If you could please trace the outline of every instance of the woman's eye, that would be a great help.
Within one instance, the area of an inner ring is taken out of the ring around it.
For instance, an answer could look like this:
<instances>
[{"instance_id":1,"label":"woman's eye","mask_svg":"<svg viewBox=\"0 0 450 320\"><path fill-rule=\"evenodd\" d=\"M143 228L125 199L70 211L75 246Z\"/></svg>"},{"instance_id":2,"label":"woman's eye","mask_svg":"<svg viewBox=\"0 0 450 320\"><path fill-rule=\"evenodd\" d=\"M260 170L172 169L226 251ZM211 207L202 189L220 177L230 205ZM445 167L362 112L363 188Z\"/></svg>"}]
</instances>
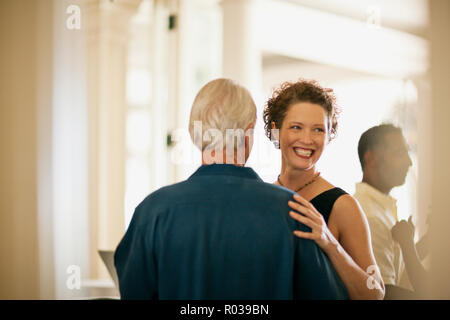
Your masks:
<instances>
[{"instance_id":1,"label":"woman's eye","mask_svg":"<svg viewBox=\"0 0 450 320\"><path fill-rule=\"evenodd\" d=\"M301 127L296 125L291 127L293 129L300 129Z\"/></svg>"},{"instance_id":2,"label":"woman's eye","mask_svg":"<svg viewBox=\"0 0 450 320\"><path fill-rule=\"evenodd\" d=\"M320 128L316 128L315 131L318 132L324 132L324 129Z\"/></svg>"}]
</instances>

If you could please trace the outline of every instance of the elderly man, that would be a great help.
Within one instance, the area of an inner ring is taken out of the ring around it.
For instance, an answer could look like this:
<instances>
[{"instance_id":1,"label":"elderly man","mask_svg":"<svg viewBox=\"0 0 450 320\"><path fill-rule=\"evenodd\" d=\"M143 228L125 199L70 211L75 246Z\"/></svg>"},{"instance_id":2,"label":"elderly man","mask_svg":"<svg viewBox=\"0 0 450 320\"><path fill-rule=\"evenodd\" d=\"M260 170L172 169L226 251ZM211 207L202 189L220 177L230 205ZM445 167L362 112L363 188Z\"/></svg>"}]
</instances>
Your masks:
<instances>
[{"instance_id":1,"label":"elderly man","mask_svg":"<svg viewBox=\"0 0 450 320\"><path fill-rule=\"evenodd\" d=\"M118 274L121 299L327 299L347 298L346 290L326 256L313 241L297 238L292 234L295 229L308 230L290 217L288 203L294 194L280 187L263 182L252 169L244 166L252 147L253 129L256 119L256 108L252 98L246 89L227 79L217 79L206 84L197 95L193 104L190 117L190 133L194 143L202 150L202 166L186 181L162 188L149 195L136 209L129 227L115 253L115 263Z\"/></svg>"}]
</instances>

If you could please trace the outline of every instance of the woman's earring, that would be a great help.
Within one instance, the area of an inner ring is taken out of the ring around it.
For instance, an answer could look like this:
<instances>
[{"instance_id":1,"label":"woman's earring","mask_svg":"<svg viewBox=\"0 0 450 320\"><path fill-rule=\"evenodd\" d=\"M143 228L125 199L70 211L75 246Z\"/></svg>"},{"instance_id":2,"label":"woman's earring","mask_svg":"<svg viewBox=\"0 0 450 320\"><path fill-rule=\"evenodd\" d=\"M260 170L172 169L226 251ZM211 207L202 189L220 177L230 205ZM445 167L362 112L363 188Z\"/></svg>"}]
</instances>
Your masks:
<instances>
[{"instance_id":1,"label":"woman's earring","mask_svg":"<svg viewBox=\"0 0 450 320\"><path fill-rule=\"evenodd\" d=\"M273 143L276 149L280 149L280 145L279 140L273 140Z\"/></svg>"},{"instance_id":2,"label":"woman's earring","mask_svg":"<svg viewBox=\"0 0 450 320\"><path fill-rule=\"evenodd\" d=\"M271 141L272 141L276 149L280 149L279 133L279 129L276 128L274 122L272 122L272 128L270 134Z\"/></svg>"}]
</instances>

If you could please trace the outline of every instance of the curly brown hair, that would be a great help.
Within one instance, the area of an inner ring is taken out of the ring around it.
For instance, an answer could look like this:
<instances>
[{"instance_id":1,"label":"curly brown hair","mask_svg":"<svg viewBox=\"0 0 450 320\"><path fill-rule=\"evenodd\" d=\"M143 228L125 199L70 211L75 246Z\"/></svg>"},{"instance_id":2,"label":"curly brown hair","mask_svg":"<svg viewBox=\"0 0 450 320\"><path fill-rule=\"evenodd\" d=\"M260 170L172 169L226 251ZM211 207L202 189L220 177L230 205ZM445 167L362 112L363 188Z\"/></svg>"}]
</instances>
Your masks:
<instances>
[{"instance_id":1,"label":"curly brown hair","mask_svg":"<svg viewBox=\"0 0 450 320\"><path fill-rule=\"evenodd\" d=\"M297 82L285 82L277 89L273 93L271 97L267 102L264 111L263 116L265 127L266 136L271 140L271 123L274 122L277 129L280 129L288 109L290 105L300 102L307 102L319 105L327 112L328 118L328 124L327 129L329 133L330 140L332 140L336 135L338 123L338 117L340 113L340 109L336 103L336 98L332 89L321 87L316 80L309 80L300 78Z\"/></svg>"}]
</instances>

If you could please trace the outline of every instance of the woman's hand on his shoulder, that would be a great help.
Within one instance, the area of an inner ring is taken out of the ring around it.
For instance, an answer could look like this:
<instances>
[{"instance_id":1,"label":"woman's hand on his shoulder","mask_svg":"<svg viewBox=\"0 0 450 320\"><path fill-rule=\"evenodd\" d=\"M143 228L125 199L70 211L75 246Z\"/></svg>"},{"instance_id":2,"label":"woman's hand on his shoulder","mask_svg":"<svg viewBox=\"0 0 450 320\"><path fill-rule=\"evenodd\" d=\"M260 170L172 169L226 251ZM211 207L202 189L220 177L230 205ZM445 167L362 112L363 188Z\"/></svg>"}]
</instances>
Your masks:
<instances>
[{"instance_id":1,"label":"woman's hand on his shoulder","mask_svg":"<svg viewBox=\"0 0 450 320\"><path fill-rule=\"evenodd\" d=\"M295 229L294 234L298 237L315 241L320 248L326 252L329 247L336 244L337 241L332 234L327 225L322 215L315 208L311 203L296 193L293 200L288 202L289 207L296 211L290 210L290 216L299 222L311 228L311 232L306 232Z\"/></svg>"}]
</instances>

